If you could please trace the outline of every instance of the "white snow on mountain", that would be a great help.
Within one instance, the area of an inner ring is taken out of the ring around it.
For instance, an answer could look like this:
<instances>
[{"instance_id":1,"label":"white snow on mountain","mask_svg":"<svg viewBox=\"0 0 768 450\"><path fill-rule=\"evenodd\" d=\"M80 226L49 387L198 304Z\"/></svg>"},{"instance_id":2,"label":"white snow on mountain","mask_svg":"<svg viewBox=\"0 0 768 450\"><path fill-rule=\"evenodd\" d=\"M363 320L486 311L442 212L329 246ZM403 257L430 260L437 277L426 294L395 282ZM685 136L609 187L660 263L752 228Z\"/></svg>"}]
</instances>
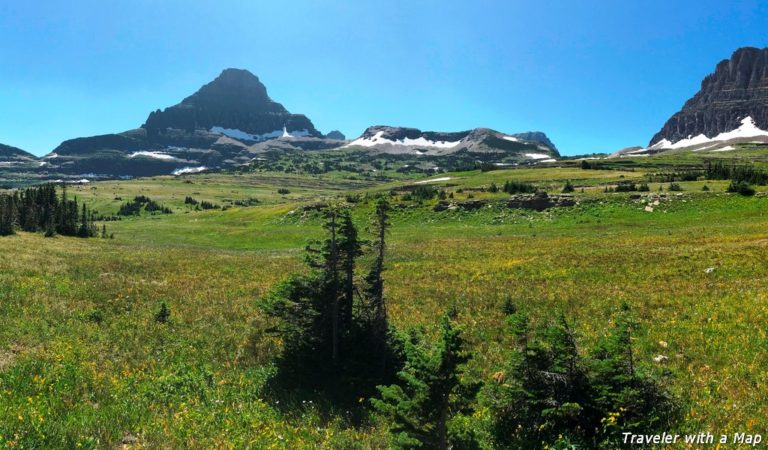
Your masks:
<instances>
[{"instance_id":1,"label":"white snow on mountain","mask_svg":"<svg viewBox=\"0 0 768 450\"><path fill-rule=\"evenodd\" d=\"M141 156L157 159L169 161L178 160L171 155L165 153L154 151L138 151L132 153L128 155L129 158L133 158Z\"/></svg>"},{"instance_id":2,"label":"white snow on mountain","mask_svg":"<svg viewBox=\"0 0 768 450\"><path fill-rule=\"evenodd\" d=\"M519 142L519 139L511 136L502 136L503 139L506 140L514 142Z\"/></svg>"},{"instance_id":3,"label":"white snow on mountain","mask_svg":"<svg viewBox=\"0 0 768 450\"><path fill-rule=\"evenodd\" d=\"M197 173L207 170L207 166L200 166L196 167L186 167L179 169L174 170L172 173L174 175L179 175Z\"/></svg>"},{"instance_id":4,"label":"white snow on mountain","mask_svg":"<svg viewBox=\"0 0 768 450\"><path fill-rule=\"evenodd\" d=\"M546 154L532 153L524 153L527 158L538 160L542 160L551 159L551 156Z\"/></svg>"},{"instance_id":5,"label":"white snow on mountain","mask_svg":"<svg viewBox=\"0 0 768 450\"><path fill-rule=\"evenodd\" d=\"M236 139L260 142L271 139L298 137L305 137L310 135L309 131L306 129L288 132L285 126L282 130L274 130L274 131L262 134L252 134L241 130L215 126L210 129L211 132L221 134L231 138Z\"/></svg>"},{"instance_id":6,"label":"white snow on mountain","mask_svg":"<svg viewBox=\"0 0 768 450\"><path fill-rule=\"evenodd\" d=\"M373 136L360 138L349 143L345 147L355 146L370 147L386 144L392 145L405 146L435 147L440 148L451 148L459 144L462 141L433 141L425 139L423 136L415 139L407 138L407 137L401 140L392 140L383 137L384 131L379 131Z\"/></svg>"},{"instance_id":7,"label":"white snow on mountain","mask_svg":"<svg viewBox=\"0 0 768 450\"><path fill-rule=\"evenodd\" d=\"M731 131L721 133L713 138L709 138L702 134L675 142L673 143L666 139L664 139L650 146L648 150L661 150L685 148L704 144L728 141L735 139L741 139L762 136L768 136L768 132L757 127L751 117L748 116L741 120L741 125L737 128Z\"/></svg>"}]
</instances>

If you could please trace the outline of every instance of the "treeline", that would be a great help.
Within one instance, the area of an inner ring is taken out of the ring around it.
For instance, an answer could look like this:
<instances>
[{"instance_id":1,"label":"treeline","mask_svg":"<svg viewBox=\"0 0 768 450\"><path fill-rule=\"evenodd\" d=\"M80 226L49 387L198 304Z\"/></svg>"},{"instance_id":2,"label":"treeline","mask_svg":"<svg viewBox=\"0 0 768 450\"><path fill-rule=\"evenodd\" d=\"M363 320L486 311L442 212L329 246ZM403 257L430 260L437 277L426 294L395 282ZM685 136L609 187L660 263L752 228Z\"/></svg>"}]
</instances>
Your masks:
<instances>
[{"instance_id":1,"label":"treeline","mask_svg":"<svg viewBox=\"0 0 768 450\"><path fill-rule=\"evenodd\" d=\"M157 213L166 214L173 214L171 209L160 204L148 197L143 195L139 196L135 196L132 201L122 204L118 211L118 215L123 216L140 215L141 211L143 210L151 214Z\"/></svg>"},{"instance_id":2,"label":"treeline","mask_svg":"<svg viewBox=\"0 0 768 450\"><path fill-rule=\"evenodd\" d=\"M768 184L768 172L756 167L747 165L727 165L722 162L713 163L708 160L704 174L707 180L730 180L736 182L743 182L751 184L762 185Z\"/></svg>"},{"instance_id":3,"label":"treeline","mask_svg":"<svg viewBox=\"0 0 768 450\"><path fill-rule=\"evenodd\" d=\"M11 194L0 194L0 235L9 235L14 234L16 230L31 232L44 232L46 236L52 236L56 234L67 236L76 236L85 238L97 236L98 232L93 211L89 210L85 204L78 205L77 198L69 199L66 190L66 186L62 186L62 196L58 197L55 184L47 184L16 191ZM106 234L104 229L101 234Z\"/></svg>"},{"instance_id":4,"label":"treeline","mask_svg":"<svg viewBox=\"0 0 768 450\"><path fill-rule=\"evenodd\" d=\"M348 418L379 418L389 425L392 448L466 449L487 448L615 448L621 445L621 432L650 433L668 429L677 416L678 405L656 380L644 372L632 346L636 325L627 306L621 308L606 335L586 352L578 348L577 338L564 317L534 330L527 317L512 301L505 302L506 332L498 350L504 361L485 382L467 364L474 358L463 335L456 307L450 307L440 320L438 337L433 342L423 328L398 330L388 320L383 278L390 205L382 198L376 205L373 223L373 243L368 245L360 237L349 210L327 209L325 221L326 238L306 248L309 273L292 275L258 302L269 324L257 336L274 333L279 347L271 395L287 394L283 398L317 398L332 411L346 411ZM359 277L358 263L368 247L371 254L365 276ZM476 411L486 411L487 419L476 420Z\"/></svg>"}]
</instances>

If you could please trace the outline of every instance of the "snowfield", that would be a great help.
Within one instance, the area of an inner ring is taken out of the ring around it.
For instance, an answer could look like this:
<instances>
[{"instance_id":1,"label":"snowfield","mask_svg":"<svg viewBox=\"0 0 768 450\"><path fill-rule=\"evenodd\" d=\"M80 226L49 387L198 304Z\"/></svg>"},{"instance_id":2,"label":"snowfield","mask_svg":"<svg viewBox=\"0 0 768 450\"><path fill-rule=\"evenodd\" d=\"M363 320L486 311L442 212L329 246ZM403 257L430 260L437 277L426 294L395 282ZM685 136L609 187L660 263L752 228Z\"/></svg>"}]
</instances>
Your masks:
<instances>
[{"instance_id":1,"label":"snowfield","mask_svg":"<svg viewBox=\"0 0 768 450\"><path fill-rule=\"evenodd\" d=\"M448 181L452 179L452 177L439 177L441 178L437 178L428 180L423 180L415 182L414 184L422 184L433 183L437 182Z\"/></svg>"},{"instance_id":2,"label":"snowfield","mask_svg":"<svg viewBox=\"0 0 768 450\"><path fill-rule=\"evenodd\" d=\"M133 158L142 156L157 159L169 161L173 161L178 159L170 155L165 153L154 151L139 151L128 154L128 158Z\"/></svg>"},{"instance_id":3,"label":"snowfield","mask_svg":"<svg viewBox=\"0 0 768 450\"><path fill-rule=\"evenodd\" d=\"M179 169L174 170L172 173L174 175L179 175L197 173L207 170L207 166L200 166L196 167L186 167Z\"/></svg>"},{"instance_id":4,"label":"snowfield","mask_svg":"<svg viewBox=\"0 0 768 450\"><path fill-rule=\"evenodd\" d=\"M525 153L524 155L528 158L537 160L541 160L552 159L550 155L545 154L533 153Z\"/></svg>"}]
</instances>

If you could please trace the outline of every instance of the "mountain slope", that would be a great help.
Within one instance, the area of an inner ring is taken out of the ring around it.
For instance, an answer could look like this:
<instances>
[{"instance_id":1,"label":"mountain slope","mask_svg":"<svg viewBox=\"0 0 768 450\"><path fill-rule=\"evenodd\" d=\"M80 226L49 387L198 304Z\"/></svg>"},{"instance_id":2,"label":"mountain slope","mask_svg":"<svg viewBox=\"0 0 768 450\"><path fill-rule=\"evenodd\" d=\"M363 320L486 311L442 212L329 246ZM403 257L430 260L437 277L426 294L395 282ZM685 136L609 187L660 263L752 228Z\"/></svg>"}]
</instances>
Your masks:
<instances>
[{"instance_id":1,"label":"mountain slope","mask_svg":"<svg viewBox=\"0 0 768 450\"><path fill-rule=\"evenodd\" d=\"M19 160L36 160L37 158L33 155L21 149L8 145L0 144L0 161Z\"/></svg>"}]
</instances>

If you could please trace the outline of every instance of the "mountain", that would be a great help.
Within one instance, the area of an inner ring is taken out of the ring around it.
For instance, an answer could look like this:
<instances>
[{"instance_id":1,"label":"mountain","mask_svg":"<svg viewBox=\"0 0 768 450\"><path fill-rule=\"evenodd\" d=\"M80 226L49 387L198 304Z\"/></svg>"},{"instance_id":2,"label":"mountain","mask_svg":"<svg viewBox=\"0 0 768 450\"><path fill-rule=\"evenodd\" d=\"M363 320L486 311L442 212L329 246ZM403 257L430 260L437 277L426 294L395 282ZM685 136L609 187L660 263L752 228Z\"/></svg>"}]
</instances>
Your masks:
<instances>
[{"instance_id":1,"label":"mountain","mask_svg":"<svg viewBox=\"0 0 768 450\"><path fill-rule=\"evenodd\" d=\"M266 88L256 76L246 70L236 69L226 69L218 77L178 104L161 111L152 112L142 126L147 132L150 141L162 140L168 128L190 132L197 130L205 130L221 133L234 138L257 142L282 136L284 127L290 135L322 137L305 115L289 113L281 104L274 101L268 96Z\"/></svg>"},{"instance_id":2,"label":"mountain","mask_svg":"<svg viewBox=\"0 0 768 450\"><path fill-rule=\"evenodd\" d=\"M768 134L761 130L768 130L768 48L762 49L747 47L736 50L731 58L720 62L713 73L705 77L701 84L701 90L685 103L682 109L671 117L650 141L649 148L657 150L698 146L715 142L725 142L740 138L746 139Z\"/></svg>"},{"instance_id":3,"label":"mountain","mask_svg":"<svg viewBox=\"0 0 768 450\"><path fill-rule=\"evenodd\" d=\"M375 152L406 155L440 156L461 153L484 155L484 159L492 159L497 162L517 159L523 161L549 161L560 156L556 148L543 132L529 132L513 134L507 134L486 128L480 128L458 132L423 131L413 128L385 126L374 126L368 128L359 138L347 144L347 148L365 148Z\"/></svg>"},{"instance_id":4,"label":"mountain","mask_svg":"<svg viewBox=\"0 0 768 450\"><path fill-rule=\"evenodd\" d=\"M245 70L227 68L215 79L176 105L152 112L140 128L119 133L66 140L44 158L48 170L71 174L92 174L108 176L146 176L197 171L215 167L228 167L250 163L257 149L253 145L276 140L293 140L291 148L301 148L304 143L312 148L339 147L338 141L324 142L323 136L305 115L289 113L284 106L270 98L265 87L256 76Z\"/></svg>"},{"instance_id":5,"label":"mountain","mask_svg":"<svg viewBox=\"0 0 768 450\"><path fill-rule=\"evenodd\" d=\"M21 149L11 146L0 144L0 161L21 160L36 160L37 158L33 155Z\"/></svg>"}]
</instances>

